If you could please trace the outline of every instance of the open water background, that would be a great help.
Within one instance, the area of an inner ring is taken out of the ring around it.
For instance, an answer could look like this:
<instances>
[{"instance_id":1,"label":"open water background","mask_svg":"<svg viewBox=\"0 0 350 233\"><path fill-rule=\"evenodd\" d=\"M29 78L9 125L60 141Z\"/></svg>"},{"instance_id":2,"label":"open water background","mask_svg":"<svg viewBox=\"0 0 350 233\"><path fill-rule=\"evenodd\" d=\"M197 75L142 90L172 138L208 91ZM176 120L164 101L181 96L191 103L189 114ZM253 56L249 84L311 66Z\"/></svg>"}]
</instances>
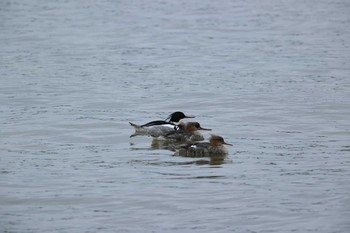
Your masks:
<instances>
[{"instance_id":1,"label":"open water background","mask_svg":"<svg viewBox=\"0 0 350 233\"><path fill-rule=\"evenodd\" d=\"M350 228L350 26L350 2L346 0L225 1L107 0L61 0L53 1L31 0L1 0L0 8L0 231L9 233L30 232L276 232L349 232ZM166 118L172 111L182 111L195 117L204 127L208 127L234 145L224 160L205 158L186 158L173 156L173 152L152 147L149 137L128 138L134 132L127 122L141 123Z\"/></svg>"}]
</instances>

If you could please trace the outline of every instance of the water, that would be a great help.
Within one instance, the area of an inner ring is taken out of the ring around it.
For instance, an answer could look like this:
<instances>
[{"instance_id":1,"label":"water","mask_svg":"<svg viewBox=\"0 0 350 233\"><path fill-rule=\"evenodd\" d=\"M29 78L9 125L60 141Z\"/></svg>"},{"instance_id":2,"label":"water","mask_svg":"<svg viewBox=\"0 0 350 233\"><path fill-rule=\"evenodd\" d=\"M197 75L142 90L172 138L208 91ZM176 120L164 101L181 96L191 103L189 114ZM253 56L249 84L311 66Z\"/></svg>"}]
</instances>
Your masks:
<instances>
[{"instance_id":1,"label":"water","mask_svg":"<svg viewBox=\"0 0 350 233\"><path fill-rule=\"evenodd\" d=\"M1 232L270 232L350 232L350 199L349 194L350 156L350 47L350 4L347 0L327 1L163 1L38 1L13 0L0 2L0 104L0 228ZM203 127L211 128L233 145L225 159L173 157L173 152L151 146L151 137L128 138L134 132L127 122L143 123L153 120L166 118L171 112L179 110L196 117Z\"/></svg>"}]
</instances>

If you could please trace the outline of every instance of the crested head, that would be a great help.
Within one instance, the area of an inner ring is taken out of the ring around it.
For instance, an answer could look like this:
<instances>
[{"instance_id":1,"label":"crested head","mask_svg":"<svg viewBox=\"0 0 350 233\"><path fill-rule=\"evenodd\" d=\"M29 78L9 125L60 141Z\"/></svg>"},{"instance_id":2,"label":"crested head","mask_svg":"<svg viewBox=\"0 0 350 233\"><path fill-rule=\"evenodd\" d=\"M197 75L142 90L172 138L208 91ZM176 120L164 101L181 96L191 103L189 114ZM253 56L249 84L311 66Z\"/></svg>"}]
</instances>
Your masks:
<instances>
[{"instance_id":1,"label":"crested head","mask_svg":"<svg viewBox=\"0 0 350 233\"><path fill-rule=\"evenodd\" d=\"M176 122L176 123L180 121L181 119L188 118L195 118L192 116L187 116L182 112L179 111L175 112L171 114L170 114L166 120L168 120L170 122Z\"/></svg>"},{"instance_id":2,"label":"crested head","mask_svg":"<svg viewBox=\"0 0 350 233\"><path fill-rule=\"evenodd\" d=\"M223 144L232 146L232 144L226 143L223 138L223 137L216 135L214 135L212 134L209 140L211 145L215 147L217 147L223 145Z\"/></svg>"},{"instance_id":3,"label":"crested head","mask_svg":"<svg viewBox=\"0 0 350 233\"><path fill-rule=\"evenodd\" d=\"M189 132L193 132L197 130L206 130L210 131L212 129L209 129L201 127L201 125L197 122L189 122L185 123L186 125L186 130Z\"/></svg>"}]
</instances>

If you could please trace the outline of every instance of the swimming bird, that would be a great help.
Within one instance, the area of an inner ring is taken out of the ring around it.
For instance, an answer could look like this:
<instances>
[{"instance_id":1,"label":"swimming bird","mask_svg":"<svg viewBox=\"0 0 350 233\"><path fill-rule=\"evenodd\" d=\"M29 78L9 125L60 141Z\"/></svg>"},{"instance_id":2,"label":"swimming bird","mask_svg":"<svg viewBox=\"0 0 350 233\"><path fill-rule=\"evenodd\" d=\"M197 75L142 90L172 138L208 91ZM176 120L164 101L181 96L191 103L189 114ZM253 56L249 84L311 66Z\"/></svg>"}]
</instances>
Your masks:
<instances>
[{"instance_id":1,"label":"swimming bird","mask_svg":"<svg viewBox=\"0 0 350 233\"><path fill-rule=\"evenodd\" d=\"M224 145L227 145L232 146L232 144L226 143L223 138L223 137L216 135L211 135L209 142L203 142L186 145L176 149L175 155L183 156L188 157L194 157L215 156L222 156L227 154L228 152Z\"/></svg>"},{"instance_id":2,"label":"swimming bird","mask_svg":"<svg viewBox=\"0 0 350 233\"><path fill-rule=\"evenodd\" d=\"M142 125L139 125L129 122L131 126L133 126L135 130L135 133L129 137L133 137L139 135L145 135L154 137L158 137L162 135L164 135L179 129L178 125L180 120L186 118L194 118L194 116L188 116L183 113L183 112L178 111L171 114L164 120L160 120L152 121Z\"/></svg>"},{"instance_id":3,"label":"swimming bird","mask_svg":"<svg viewBox=\"0 0 350 233\"><path fill-rule=\"evenodd\" d=\"M199 130L211 131L211 129L201 127L201 125L197 122L180 122L178 125L179 129L177 130L172 131L164 135L162 135L157 139L160 140L168 140L180 142L192 142L203 141L204 139L203 135L201 134Z\"/></svg>"}]
</instances>

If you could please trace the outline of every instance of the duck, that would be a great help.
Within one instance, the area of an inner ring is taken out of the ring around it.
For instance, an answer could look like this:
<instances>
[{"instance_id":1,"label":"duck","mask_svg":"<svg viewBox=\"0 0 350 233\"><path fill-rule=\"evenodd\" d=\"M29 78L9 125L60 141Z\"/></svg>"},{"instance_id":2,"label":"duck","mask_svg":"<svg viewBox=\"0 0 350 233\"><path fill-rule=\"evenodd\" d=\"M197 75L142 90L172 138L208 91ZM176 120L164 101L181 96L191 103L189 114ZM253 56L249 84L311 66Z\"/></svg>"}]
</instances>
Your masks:
<instances>
[{"instance_id":1,"label":"duck","mask_svg":"<svg viewBox=\"0 0 350 233\"><path fill-rule=\"evenodd\" d=\"M157 138L159 140L167 140L179 142L188 142L186 143L192 142L204 141L204 137L199 130L204 131L210 131L212 130L208 128L204 128L197 122L180 122L178 125L179 129L168 133Z\"/></svg>"},{"instance_id":2,"label":"duck","mask_svg":"<svg viewBox=\"0 0 350 233\"><path fill-rule=\"evenodd\" d=\"M228 154L228 150L227 149L224 145L233 146L233 145L224 141L224 138L218 135L211 135L209 142L201 142L184 145L181 146L175 150L175 155L187 157L195 157L216 156L224 156Z\"/></svg>"},{"instance_id":3,"label":"duck","mask_svg":"<svg viewBox=\"0 0 350 233\"><path fill-rule=\"evenodd\" d=\"M129 122L130 125L135 128L135 133L130 136L131 137L142 135L157 137L170 133L179 129L178 125L180 121L181 120L185 118L194 118L194 116L189 116L180 111L176 111L171 114L164 120L157 120L149 122L145 124L140 125Z\"/></svg>"}]
</instances>

